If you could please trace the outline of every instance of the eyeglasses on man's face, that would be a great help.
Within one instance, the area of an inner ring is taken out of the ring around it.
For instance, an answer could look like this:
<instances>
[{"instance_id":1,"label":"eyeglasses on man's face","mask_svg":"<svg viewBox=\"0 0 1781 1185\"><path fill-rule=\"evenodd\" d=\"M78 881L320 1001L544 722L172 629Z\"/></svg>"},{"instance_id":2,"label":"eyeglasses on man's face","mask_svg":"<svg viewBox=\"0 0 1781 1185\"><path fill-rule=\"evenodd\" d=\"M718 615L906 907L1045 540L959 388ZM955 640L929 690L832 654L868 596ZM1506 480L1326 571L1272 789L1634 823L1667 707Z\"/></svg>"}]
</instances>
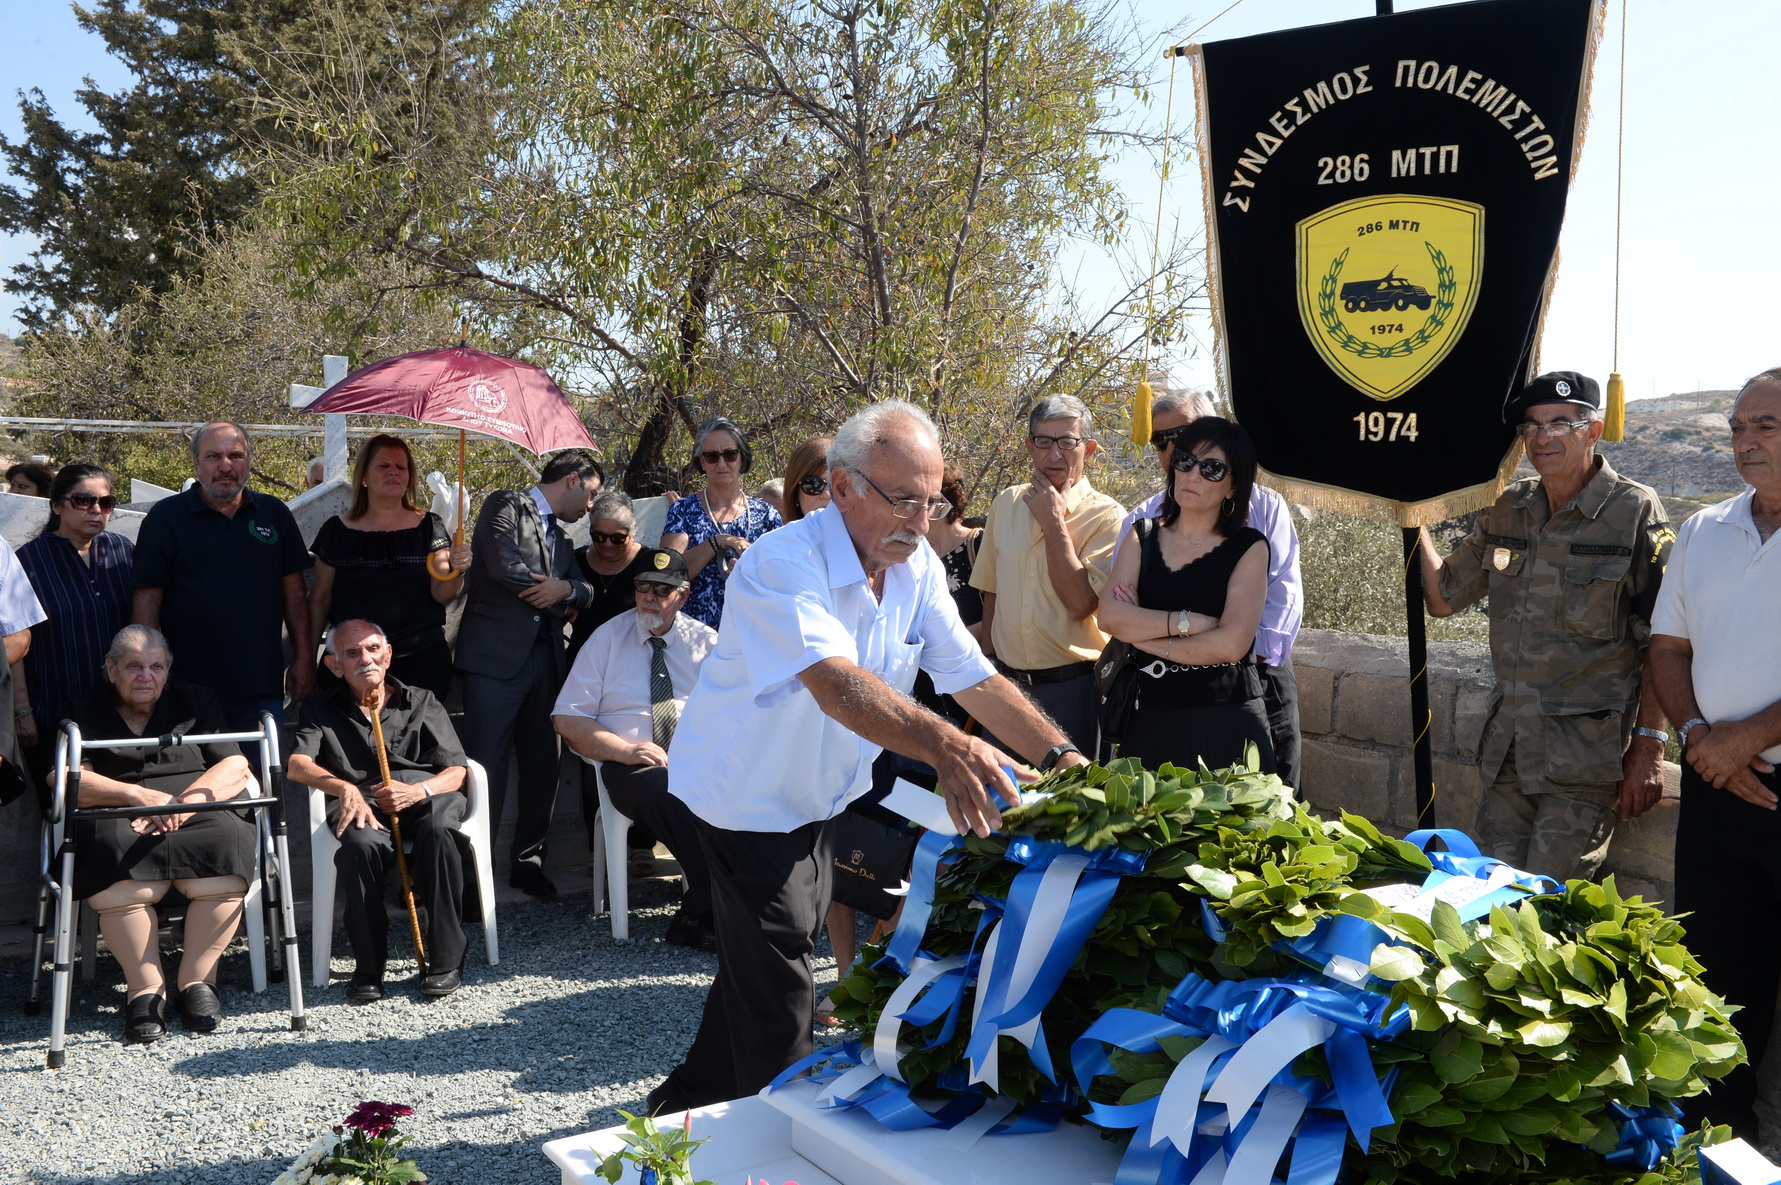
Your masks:
<instances>
[{"instance_id":1,"label":"eyeglasses on man's face","mask_svg":"<svg viewBox=\"0 0 1781 1185\"><path fill-rule=\"evenodd\" d=\"M1172 461L1172 467L1176 472L1190 473L1197 467L1201 475L1206 481L1215 483L1224 480L1230 471L1228 463L1221 459L1210 457L1197 458L1190 453L1177 452Z\"/></svg>"},{"instance_id":2,"label":"eyeglasses on man's face","mask_svg":"<svg viewBox=\"0 0 1781 1185\"><path fill-rule=\"evenodd\" d=\"M861 472L858 476L891 506L893 515L900 519L913 519L924 514L930 521L943 519L950 513L952 506L948 500L939 497L926 501L914 498L896 499L885 493L870 477Z\"/></svg>"},{"instance_id":3,"label":"eyeglasses on man's face","mask_svg":"<svg viewBox=\"0 0 1781 1185\"><path fill-rule=\"evenodd\" d=\"M1049 451L1054 448L1064 452L1071 452L1080 447L1084 438L1076 436L1070 436L1030 435L1029 440L1036 449L1042 452Z\"/></svg>"},{"instance_id":4,"label":"eyeglasses on man's face","mask_svg":"<svg viewBox=\"0 0 1781 1185\"><path fill-rule=\"evenodd\" d=\"M827 478L817 474L803 476L798 482L798 489L808 495L815 496L820 495L828 491L829 485Z\"/></svg>"},{"instance_id":5,"label":"eyeglasses on man's face","mask_svg":"<svg viewBox=\"0 0 1781 1185\"><path fill-rule=\"evenodd\" d=\"M724 449L709 449L701 452L700 456L706 465L714 465L721 462L734 464L740 457L740 449L732 447Z\"/></svg>"},{"instance_id":6,"label":"eyeglasses on man's face","mask_svg":"<svg viewBox=\"0 0 1781 1185\"><path fill-rule=\"evenodd\" d=\"M1594 421L1587 419L1573 421L1564 421L1542 424L1529 421L1516 425L1516 431L1525 441L1543 438L1562 439L1576 432L1586 432L1588 427Z\"/></svg>"}]
</instances>

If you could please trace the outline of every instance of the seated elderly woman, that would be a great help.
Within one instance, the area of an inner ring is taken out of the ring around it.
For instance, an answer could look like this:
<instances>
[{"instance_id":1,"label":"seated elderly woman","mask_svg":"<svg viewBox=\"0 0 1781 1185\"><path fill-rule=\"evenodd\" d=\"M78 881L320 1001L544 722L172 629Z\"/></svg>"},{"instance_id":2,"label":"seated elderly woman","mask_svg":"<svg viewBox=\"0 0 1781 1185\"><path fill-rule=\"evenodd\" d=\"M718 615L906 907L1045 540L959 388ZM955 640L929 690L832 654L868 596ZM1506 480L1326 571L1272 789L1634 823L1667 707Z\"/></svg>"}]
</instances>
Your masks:
<instances>
[{"instance_id":1,"label":"seated elderly woman","mask_svg":"<svg viewBox=\"0 0 1781 1185\"><path fill-rule=\"evenodd\" d=\"M222 1015L215 983L217 962L240 924L246 882L254 863L255 826L245 812L215 811L86 821L76 825L76 897L87 899L96 911L104 940L121 964L126 980L125 1041L149 1043L166 1035L166 987L160 959L155 906L172 887L189 900L177 979L179 1011L189 1031L210 1032ZM87 740L227 732L220 704L206 688L169 681L172 659L162 633L145 625L128 625L117 633L103 661L107 679L74 707L71 715ZM249 783L249 764L233 743L88 751L83 758L79 806L148 806L226 800L240 795Z\"/></svg>"}]
</instances>

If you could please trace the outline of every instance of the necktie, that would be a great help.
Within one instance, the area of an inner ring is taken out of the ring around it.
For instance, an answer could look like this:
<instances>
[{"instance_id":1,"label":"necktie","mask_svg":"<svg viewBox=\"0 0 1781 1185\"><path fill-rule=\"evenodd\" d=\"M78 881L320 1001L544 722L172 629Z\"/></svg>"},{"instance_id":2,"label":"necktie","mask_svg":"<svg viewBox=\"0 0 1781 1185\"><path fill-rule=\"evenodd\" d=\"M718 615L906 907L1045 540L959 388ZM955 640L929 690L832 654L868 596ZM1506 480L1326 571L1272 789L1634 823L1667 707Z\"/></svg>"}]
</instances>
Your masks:
<instances>
[{"instance_id":1,"label":"necktie","mask_svg":"<svg viewBox=\"0 0 1781 1185\"><path fill-rule=\"evenodd\" d=\"M670 745L678 718L678 711L674 698L674 688L666 663L666 640L660 637L649 637L648 642L652 650L650 662L650 696L654 743L665 751Z\"/></svg>"},{"instance_id":2,"label":"necktie","mask_svg":"<svg viewBox=\"0 0 1781 1185\"><path fill-rule=\"evenodd\" d=\"M547 513L544 517L544 545L545 557L552 567L550 575L554 576L554 557L556 534L556 515Z\"/></svg>"}]
</instances>

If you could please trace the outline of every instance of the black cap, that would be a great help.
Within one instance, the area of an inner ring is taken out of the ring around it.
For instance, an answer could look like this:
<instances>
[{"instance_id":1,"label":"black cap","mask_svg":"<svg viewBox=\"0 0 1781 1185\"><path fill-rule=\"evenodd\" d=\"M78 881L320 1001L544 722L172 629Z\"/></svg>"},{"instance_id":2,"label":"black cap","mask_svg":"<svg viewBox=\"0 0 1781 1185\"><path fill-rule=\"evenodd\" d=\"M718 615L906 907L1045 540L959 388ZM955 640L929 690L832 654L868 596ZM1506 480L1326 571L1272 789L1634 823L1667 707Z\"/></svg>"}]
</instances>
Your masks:
<instances>
[{"instance_id":1,"label":"black cap","mask_svg":"<svg viewBox=\"0 0 1781 1185\"><path fill-rule=\"evenodd\" d=\"M1594 379L1580 373L1571 371L1553 371L1541 375L1528 384L1510 404L1507 410L1513 419L1530 407L1558 403L1575 405L1597 411L1602 409L1601 389Z\"/></svg>"},{"instance_id":2,"label":"black cap","mask_svg":"<svg viewBox=\"0 0 1781 1185\"><path fill-rule=\"evenodd\" d=\"M641 567L634 578L635 581L649 581L677 588L689 583L690 578L686 561L680 553L666 549L646 549L639 556Z\"/></svg>"}]
</instances>

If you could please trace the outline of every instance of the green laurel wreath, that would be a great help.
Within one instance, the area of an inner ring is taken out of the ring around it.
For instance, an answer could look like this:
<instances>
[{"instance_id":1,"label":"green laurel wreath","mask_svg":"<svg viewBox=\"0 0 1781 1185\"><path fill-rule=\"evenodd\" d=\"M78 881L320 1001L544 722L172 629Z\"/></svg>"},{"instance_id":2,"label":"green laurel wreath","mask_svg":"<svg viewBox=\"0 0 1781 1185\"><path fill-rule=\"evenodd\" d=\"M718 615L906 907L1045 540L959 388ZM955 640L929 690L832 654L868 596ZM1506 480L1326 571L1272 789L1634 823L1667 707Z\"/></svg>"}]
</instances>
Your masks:
<instances>
[{"instance_id":1,"label":"green laurel wreath","mask_svg":"<svg viewBox=\"0 0 1781 1185\"><path fill-rule=\"evenodd\" d=\"M1345 249L1335 259L1320 283L1318 298L1319 317L1326 331L1340 347L1363 358L1383 358L1406 357L1431 341L1445 325L1454 310L1457 292L1456 270L1438 248L1425 241L1425 247L1437 272L1437 291L1435 304L1421 328L1412 335L1385 347L1360 339L1347 330L1336 310L1336 298L1339 276L1351 248Z\"/></svg>"}]
</instances>

